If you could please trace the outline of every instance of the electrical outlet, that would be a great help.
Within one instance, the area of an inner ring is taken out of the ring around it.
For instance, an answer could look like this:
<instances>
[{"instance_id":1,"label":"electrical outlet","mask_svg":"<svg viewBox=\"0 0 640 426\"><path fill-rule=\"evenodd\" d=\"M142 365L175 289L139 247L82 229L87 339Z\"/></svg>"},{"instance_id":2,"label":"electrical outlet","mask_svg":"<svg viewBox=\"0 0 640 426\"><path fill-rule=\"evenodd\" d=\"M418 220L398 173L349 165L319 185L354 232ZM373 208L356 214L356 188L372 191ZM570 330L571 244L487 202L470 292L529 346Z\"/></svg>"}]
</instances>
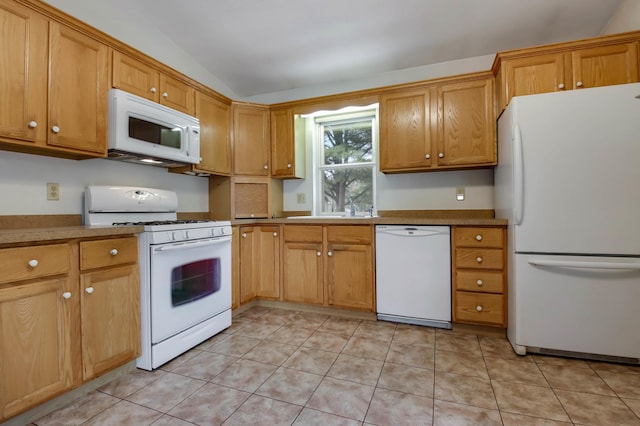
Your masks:
<instances>
[{"instance_id":1,"label":"electrical outlet","mask_svg":"<svg viewBox=\"0 0 640 426\"><path fill-rule=\"evenodd\" d=\"M305 204L306 202L306 194L304 193L297 193L297 204Z\"/></svg>"},{"instance_id":2,"label":"electrical outlet","mask_svg":"<svg viewBox=\"0 0 640 426\"><path fill-rule=\"evenodd\" d=\"M59 200L59 184L57 183L47 183L47 200Z\"/></svg>"},{"instance_id":3,"label":"electrical outlet","mask_svg":"<svg viewBox=\"0 0 640 426\"><path fill-rule=\"evenodd\" d=\"M456 187L456 200L459 201L464 201L465 197L465 188L463 187Z\"/></svg>"}]
</instances>

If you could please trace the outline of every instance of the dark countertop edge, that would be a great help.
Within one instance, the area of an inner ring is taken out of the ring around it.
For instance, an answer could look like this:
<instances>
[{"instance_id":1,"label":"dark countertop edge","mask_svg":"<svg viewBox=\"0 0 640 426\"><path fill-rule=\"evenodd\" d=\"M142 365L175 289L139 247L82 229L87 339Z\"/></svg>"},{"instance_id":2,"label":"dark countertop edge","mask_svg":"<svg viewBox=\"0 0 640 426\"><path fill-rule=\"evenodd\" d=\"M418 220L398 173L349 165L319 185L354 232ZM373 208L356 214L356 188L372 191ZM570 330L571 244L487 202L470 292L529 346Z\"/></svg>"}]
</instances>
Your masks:
<instances>
[{"instance_id":1,"label":"dark countertop edge","mask_svg":"<svg viewBox=\"0 0 640 426\"><path fill-rule=\"evenodd\" d=\"M338 218L327 219L319 218L306 219L298 218L292 219L288 218L260 219L239 219L230 221L234 226L268 224L266 225L286 224L290 225L301 224L340 225L448 225L471 226L508 226L508 220L496 218L441 218L391 217L377 217L373 218L357 218L353 219L349 218L344 219Z\"/></svg>"},{"instance_id":2,"label":"dark countertop edge","mask_svg":"<svg viewBox=\"0 0 640 426\"><path fill-rule=\"evenodd\" d=\"M9 244L31 242L40 242L58 240L64 240L80 238L86 238L135 234L143 232L144 226L61 226L57 227L44 227L30 228L8 229L0 230L0 244Z\"/></svg>"}]
</instances>

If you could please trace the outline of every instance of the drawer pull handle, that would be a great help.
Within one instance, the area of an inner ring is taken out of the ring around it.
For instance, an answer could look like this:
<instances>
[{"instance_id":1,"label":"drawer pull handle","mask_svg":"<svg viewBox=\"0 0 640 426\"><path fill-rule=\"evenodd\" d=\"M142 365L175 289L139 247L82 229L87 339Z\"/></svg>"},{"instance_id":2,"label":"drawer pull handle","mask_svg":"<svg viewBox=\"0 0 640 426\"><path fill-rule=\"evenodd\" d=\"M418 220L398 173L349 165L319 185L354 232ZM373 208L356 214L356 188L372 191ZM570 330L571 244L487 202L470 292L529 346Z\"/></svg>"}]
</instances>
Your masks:
<instances>
[{"instance_id":1,"label":"drawer pull handle","mask_svg":"<svg viewBox=\"0 0 640 426\"><path fill-rule=\"evenodd\" d=\"M28 123L28 127L32 129L36 128L38 124L37 122L32 120Z\"/></svg>"},{"instance_id":2,"label":"drawer pull handle","mask_svg":"<svg viewBox=\"0 0 640 426\"><path fill-rule=\"evenodd\" d=\"M482 263L483 260L482 257L477 257L476 259L477 263Z\"/></svg>"},{"instance_id":3,"label":"drawer pull handle","mask_svg":"<svg viewBox=\"0 0 640 426\"><path fill-rule=\"evenodd\" d=\"M320 251L318 251L317 254L318 258L319 257L322 255Z\"/></svg>"},{"instance_id":4,"label":"drawer pull handle","mask_svg":"<svg viewBox=\"0 0 640 426\"><path fill-rule=\"evenodd\" d=\"M483 238L481 234L477 234L479 235L476 235L475 239L478 241L482 241Z\"/></svg>"},{"instance_id":5,"label":"drawer pull handle","mask_svg":"<svg viewBox=\"0 0 640 426\"><path fill-rule=\"evenodd\" d=\"M72 295L71 292L64 292L63 294L62 292L62 297L65 299L70 299Z\"/></svg>"},{"instance_id":6,"label":"drawer pull handle","mask_svg":"<svg viewBox=\"0 0 640 426\"><path fill-rule=\"evenodd\" d=\"M38 260L34 259L32 259L28 261L28 265L33 268L37 267L39 263Z\"/></svg>"},{"instance_id":7,"label":"drawer pull handle","mask_svg":"<svg viewBox=\"0 0 640 426\"><path fill-rule=\"evenodd\" d=\"M91 294L94 292L94 288L92 287L88 287L85 289L86 293Z\"/></svg>"},{"instance_id":8,"label":"drawer pull handle","mask_svg":"<svg viewBox=\"0 0 640 426\"><path fill-rule=\"evenodd\" d=\"M115 249L111 249L109 253L111 254L109 255L116 256L118 254L118 250L114 248Z\"/></svg>"},{"instance_id":9,"label":"drawer pull handle","mask_svg":"<svg viewBox=\"0 0 640 426\"><path fill-rule=\"evenodd\" d=\"M278 233L277 232L273 232L273 236L276 237L278 236Z\"/></svg>"},{"instance_id":10,"label":"drawer pull handle","mask_svg":"<svg viewBox=\"0 0 640 426\"><path fill-rule=\"evenodd\" d=\"M326 254L330 257L334 256L333 255L332 251L330 251Z\"/></svg>"},{"instance_id":11,"label":"drawer pull handle","mask_svg":"<svg viewBox=\"0 0 640 426\"><path fill-rule=\"evenodd\" d=\"M476 307L476 311L478 312L482 312L483 310L483 309L482 305L477 305Z\"/></svg>"},{"instance_id":12,"label":"drawer pull handle","mask_svg":"<svg viewBox=\"0 0 640 426\"><path fill-rule=\"evenodd\" d=\"M476 283L477 283L478 286L482 286L483 284L483 280L479 279L478 279Z\"/></svg>"}]
</instances>

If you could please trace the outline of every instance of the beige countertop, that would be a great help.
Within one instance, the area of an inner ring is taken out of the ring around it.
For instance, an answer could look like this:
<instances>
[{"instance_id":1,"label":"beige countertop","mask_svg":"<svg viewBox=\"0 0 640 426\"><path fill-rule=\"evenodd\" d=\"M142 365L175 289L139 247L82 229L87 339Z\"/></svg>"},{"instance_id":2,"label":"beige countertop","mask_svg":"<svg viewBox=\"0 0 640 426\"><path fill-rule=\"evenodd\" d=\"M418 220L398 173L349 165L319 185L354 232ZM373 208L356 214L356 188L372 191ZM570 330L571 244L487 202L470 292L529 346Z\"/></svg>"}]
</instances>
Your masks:
<instances>
[{"instance_id":1,"label":"beige countertop","mask_svg":"<svg viewBox=\"0 0 640 426\"><path fill-rule=\"evenodd\" d=\"M136 234L143 231L143 226L83 226L65 226L24 228L12 229L0 229L0 244L12 244L34 242L41 242L82 238L103 237L130 234Z\"/></svg>"},{"instance_id":2,"label":"beige countertop","mask_svg":"<svg viewBox=\"0 0 640 426\"><path fill-rule=\"evenodd\" d=\"M507 226L508 222L506 219L492 218L436 218L414 217L384 217L362 218L315 218L286 218L264 219L250 219L232 220L232 225L273 224L285 224L289 225L304 224L355 225L456 225L479 226Z\"/></svg>"}]
</instances>

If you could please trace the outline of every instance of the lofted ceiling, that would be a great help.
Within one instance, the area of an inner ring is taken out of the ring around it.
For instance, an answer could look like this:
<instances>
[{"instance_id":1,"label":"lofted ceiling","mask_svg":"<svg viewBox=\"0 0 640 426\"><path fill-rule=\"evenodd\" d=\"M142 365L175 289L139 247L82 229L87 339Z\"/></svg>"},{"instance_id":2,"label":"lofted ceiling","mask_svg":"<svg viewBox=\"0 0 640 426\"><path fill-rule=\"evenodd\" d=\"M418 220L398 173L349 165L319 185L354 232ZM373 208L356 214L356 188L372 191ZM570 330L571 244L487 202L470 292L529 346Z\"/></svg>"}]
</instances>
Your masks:
<instances>
[{"instance_id":1,"label":"lofted ceiling","mask_svg":"<svg viewBox=\"0 0 640 426\"><path fill-rule=\"evenodd\" d=\"M110 0L108 6L139 18L141 24L157 28L239 96L244 97L342 81L355 80L394 71L466 58L494 54L498 51L577 39L599 35L622 0L294 0Z\"/></svg>"}]
</instances>

